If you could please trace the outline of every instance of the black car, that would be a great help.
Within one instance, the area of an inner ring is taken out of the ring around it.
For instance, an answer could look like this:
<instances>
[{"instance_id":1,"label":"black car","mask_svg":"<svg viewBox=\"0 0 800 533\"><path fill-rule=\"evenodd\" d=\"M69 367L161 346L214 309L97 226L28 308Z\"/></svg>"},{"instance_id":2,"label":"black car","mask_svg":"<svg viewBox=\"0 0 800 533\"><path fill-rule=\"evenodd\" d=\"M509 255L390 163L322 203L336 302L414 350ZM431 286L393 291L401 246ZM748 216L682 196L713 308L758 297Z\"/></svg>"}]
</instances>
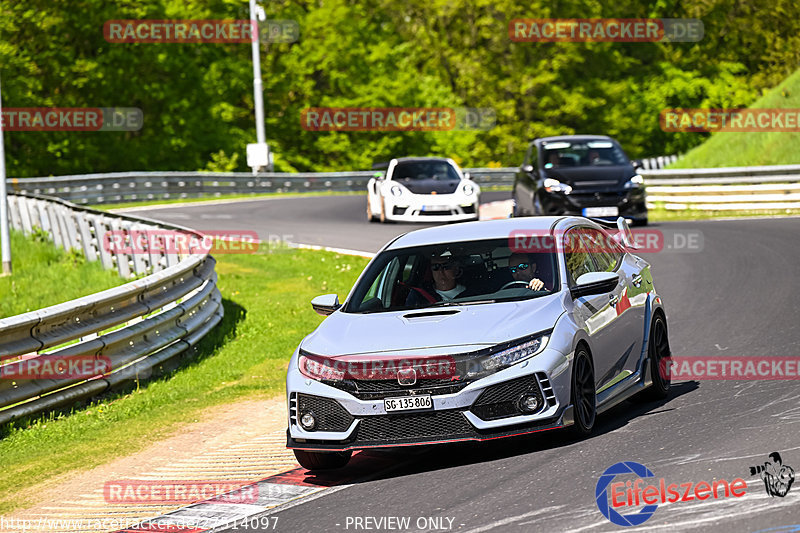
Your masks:
<instances>
[{"instance_id":1,"label":"black car","mask_svg":"<svg viewBox=\"0 0 800 533\"><path fill-rule=\"evenodd\" d=\"M530 142L524 161L515 177L512 196L514 200L513 216L548 215L572 214L604 219L616 219L619 215L632 220L634 224L643 225L647 223L647 212L643 179L637 172L638 165L633 164L616 141L608 136L586 135L543 137Z\"/></svg>"}]
</instances>

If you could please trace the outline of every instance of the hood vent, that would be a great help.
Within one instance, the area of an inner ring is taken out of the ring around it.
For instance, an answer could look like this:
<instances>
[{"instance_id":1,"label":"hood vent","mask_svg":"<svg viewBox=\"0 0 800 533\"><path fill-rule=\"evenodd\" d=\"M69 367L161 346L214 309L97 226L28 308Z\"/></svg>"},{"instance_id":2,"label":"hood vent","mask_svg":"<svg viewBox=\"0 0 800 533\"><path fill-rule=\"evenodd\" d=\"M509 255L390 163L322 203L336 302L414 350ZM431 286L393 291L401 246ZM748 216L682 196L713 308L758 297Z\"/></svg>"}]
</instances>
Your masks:
<instances>
[{"instance_id":1,"label":"hood vent","mask_svg":"<svg viewBox=\"0 0 800 533\"><path fill-rule=\"evenodd\" d=\"M425 318L441 316L452 315L462 312L460 310L451 309L447 310L441 310L422 312L410 313L402 316L406 319Z\"/></svg>"}]
</instances>

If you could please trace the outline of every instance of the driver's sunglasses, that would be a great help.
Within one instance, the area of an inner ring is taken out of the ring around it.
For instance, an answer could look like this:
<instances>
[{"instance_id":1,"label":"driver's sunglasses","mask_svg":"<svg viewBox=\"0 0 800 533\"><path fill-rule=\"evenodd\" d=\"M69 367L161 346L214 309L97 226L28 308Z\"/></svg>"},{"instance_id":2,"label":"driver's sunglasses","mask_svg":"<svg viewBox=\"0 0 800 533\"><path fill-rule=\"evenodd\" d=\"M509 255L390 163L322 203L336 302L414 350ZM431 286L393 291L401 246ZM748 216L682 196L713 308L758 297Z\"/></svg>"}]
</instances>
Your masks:
<instances>
[{"instance_id":1,"label":"driver's sunglasses","mask_svg":"<svg viewBox=\"0 0 800 533\"><path fill-rule=\"evenodd\" d=\"M509 269L511 273L515 273L519 270L526 270L530 267L530 263L520 263L519 265L515 266L510 266Z\"/></svg>"},{"instance_id":2,"label":"driver's sunglasses","mask_svg":"<svg viewBox=\"0 0 800 533\"><path fill-rule=\"evenodd\" d=\"M455 269L456 265L452 263L435 263L431 264L431 271L437 271L445 269L450 270Z\"/></svg>"}]
</instances>

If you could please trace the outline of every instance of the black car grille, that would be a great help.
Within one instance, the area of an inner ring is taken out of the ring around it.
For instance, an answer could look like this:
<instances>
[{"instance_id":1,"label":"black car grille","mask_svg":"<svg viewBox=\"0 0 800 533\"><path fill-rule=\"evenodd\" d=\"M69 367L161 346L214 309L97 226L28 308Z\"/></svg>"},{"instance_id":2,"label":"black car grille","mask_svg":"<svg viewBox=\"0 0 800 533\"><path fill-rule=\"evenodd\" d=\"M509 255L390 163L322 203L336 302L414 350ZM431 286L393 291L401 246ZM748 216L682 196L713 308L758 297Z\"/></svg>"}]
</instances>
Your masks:
<instances>
[{"instance_id":1,"label":"black car grille","mask_svg":"<svg viewBox=\"0 0 800 533\"><path fill-rule=\"evenodd\" d=\"M316 425L313 430L316 431L328 431L339 432L346 431L350 426L355 418L342 406L336 400L309 395L299 394L297 401L297 418L299 419L304 413L311 412L316 420Z\"/></svg>"},{"instance_id":2,"label":"black car grille","mask_svg":"<svg viewBox=\"0 0 800 533\"><path fill-rule=\"evenodd\" d=\"M421 394L439 395L456 393L465 387L469 383L465 381L453 381L449 379L419 379L414 386L402 386L395 380L357 380L323 381L328 385L345 391L362 400L375 400L395 396L403 396Z\"/></svg>"},{"instance_id":3,"label":"black car grille","mask_svg":"<svg viewBox=\"0 0 800 533\"><path fill-rule=\"evenodd\" d=\"M536 396L540 406L535 412L541 411L544 406L544 399L539 385L534 375L529 375L492 386L484 390L472 406L470 410L477 416L483 420L491 420L524 414L533 414L528 412L522 412L516 403L523 394L532 394Z\"/></svg>"},{"instance_id":4,"label":"black car grille","mask_svg":"<svg viewBox=\"0 0 800 533\"><path fill-rule=\"evenodd\" d=\"M365 417L360 420L356 439L361 442L375 442L388 443L412 439L418 439L455 438L461 436L474 436L476 433L464 416L461 411L443 411L439 412L398 415L381 415Z\"/></svg>"},{"instance_id":5,"label":"black car grille","mask_svg":"<svg viewBox=\"0 0 800 533\"><path fill-rule=\"evenodd\" d=\"M626 195L626 192L611 192L589 193L573 192L568 197L571 202L582 207L603 206L616 206L622 202Z\"/></svg>"}]
</instances>

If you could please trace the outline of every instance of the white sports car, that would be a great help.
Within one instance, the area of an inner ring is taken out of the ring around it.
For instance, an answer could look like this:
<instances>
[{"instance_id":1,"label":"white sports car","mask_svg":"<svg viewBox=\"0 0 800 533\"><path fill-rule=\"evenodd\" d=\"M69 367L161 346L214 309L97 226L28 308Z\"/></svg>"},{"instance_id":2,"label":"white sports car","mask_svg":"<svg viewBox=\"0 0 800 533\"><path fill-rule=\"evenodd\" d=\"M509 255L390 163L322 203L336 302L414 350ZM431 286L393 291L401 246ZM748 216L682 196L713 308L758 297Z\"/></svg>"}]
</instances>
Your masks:
<instances>
[{"instance_id":1,"label":"white sports car","mask_svg":"<svg viewBox=\"0 0 800 533\"><path fill-rule=\"evenodd\" d=\"M459 167L452 159L433 157L393 158L389 163L385 174L380 174L368 181L367 216L369 221L441 221L445 222L475 220L479 219L479 202L480 188Z\"/></svg>"}]
</instances>

